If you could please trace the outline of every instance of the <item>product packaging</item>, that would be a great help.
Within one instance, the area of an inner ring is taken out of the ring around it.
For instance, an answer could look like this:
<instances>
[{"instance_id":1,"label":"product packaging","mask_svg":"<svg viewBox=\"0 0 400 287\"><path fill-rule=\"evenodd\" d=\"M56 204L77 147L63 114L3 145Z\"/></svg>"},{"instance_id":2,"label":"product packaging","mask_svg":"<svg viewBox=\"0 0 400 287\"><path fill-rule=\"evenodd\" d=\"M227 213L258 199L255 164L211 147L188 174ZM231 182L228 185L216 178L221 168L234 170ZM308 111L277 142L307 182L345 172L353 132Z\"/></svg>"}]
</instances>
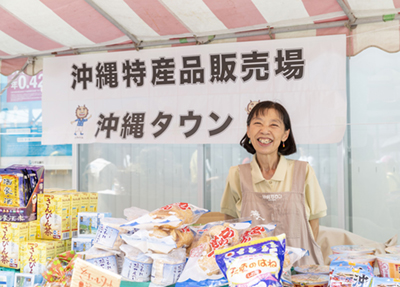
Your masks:
<instances>
[{"instance_id":1,"label":"product packaging","mask_svg":"<svg viewBox=\"0 0 400 287\"><path fill-rule=\"evenodd\" d=\"M229 281L229 285L232 286L281 286L280 280L283 268L285 253L285 234L275 236L243 243L233 247L215 251L216 261L221 270Z\"/></svg>"},{"instance_id":2,"label":"product packaging","mask_svg":"<svg viewBox=\"0 0 400 287\"><path fill-rule=\"evenodd\" d=\"M76 252L84 252L90 249L93 245L93 238L81 238L77 237L79 238L72 238L71 247L71 249L75 251Z\"/></svg>"},{"instance_id":3,"label":"product packaging","mask_svg":"<svg viewBox=\"0 0 400 287\"><path fill-rule=\"evenodd\" d=\"M119 250L119 247L125 242L121 239L121 235L126 234L129 232L126 228L120 226L128 222L127 220L122 218L117 218L105 217L100 220L100 225L98 229L95 237L93 241L94 246L97 248L109 250Z\"/></svg>"},{"instance_id":4,"label":"product packaging","mask_svg":"<svg viewBox=\"0 0 400 287\"><path fill-rule=\"evenodd\" d=\"M53 242L47 241L29 241L21 243L21 272L26 273L33 274L37 275L43 273L46 269L46 265L48 261L55 257L55 246Z\"/></svg>"},{"instance_id":5,"label":"product packaging","mask_svg":"<svg viewBox=\"0 0 400 287\"><path fill-rule=\"evenodd\" d=\"M124 260L121 273L122 277L130 281L137 282L146 282L151 280L151 274L153 259L136 248L125 244L124 244L119 247L125 254Z\"/></svg>"},{"instance_id":6,"label":"product packaging","mask_svg":"<svg viewBox=\"0 0 400 287\"><path fill-rule=\"evenodd\" d=\"M88 212L97 212L98 202L98 193L96 192L89 192L89 201Z\"/></svg>"},{"instance_id":7,"label":"product packaging","mask_svg":"<svg viewBox=\"0 0 400 287\"><path fill-rule=\"evenodd\" d=\"M20 248L22 243L28 240L29 232L29 224L24 222L0 222L0 266L19 269L21 264L21 259Z\"/></svg>"},{"instance_id":8,"label":"product packaging","mask_svg":"<svg viewBox=\"0 0 400 287\"><path fill-rule=\"evenodd\" d=\"M37 219L37 194L43 193L44 185L44 166L26 165L14 165L5 169L20 170L26 170L35 173L38 180L36 185L33 189L33 192L28 190L27 202L22 206L15 206L13 207L9 205L7 206L0 206L0 221L9 222L25 222L32 221Z\"/></svg>"},{"instance_id":9,"label":"product packaging","mask_svg":"<svg viewBox=\"0 0 400 287\"><path fill-rule=\"evenodd\" d=\"M174 229L186 226L187 225L195 223L200 216L210 211L190 204L180 202L167 205L152 212L148 214L142 216L124 225L134 227L140 229L153 229L157 227L165 229Z\"/></svg>"},{"instance_id":10,"label":"product packaging","mask_svg":"<svg viewBox=\"0 0 400 287\"><path fill-rule=\"evenodd\" d=\"M71 203L70 196L67 194L52 194L47 193L43 194L39 194L38 198L39 200L39 213L40 235L39 239L60 240L70 239L71 223L70 215Z\"/></svg>"},{"instance_id":11,"label":"product packaging","mask_svg":"<svg viewBox=\"0 0 400 287\"><path fill-rule=\"evenodd\" d=\"M82 256L82 259L106 270L108 270L118 274L118 271L117 256L116 256L119 252L108 251L99 249L93 247L88 250L87 251L78 253L78 254Z\"/></svg>"},{"instance_id":12,"label":"product packaging","mask_svg":"<svg viewBox=\"0 0 400 287\"><path fill-rule=\"evenodd\" d=\"M107 212L107 213L85 212L79 212L78 215L78 237L86 237L95 238L96 234L101 222L100 222L102 218L109 217L111 217L111 213Z\"/></svg>"}]
</instances>

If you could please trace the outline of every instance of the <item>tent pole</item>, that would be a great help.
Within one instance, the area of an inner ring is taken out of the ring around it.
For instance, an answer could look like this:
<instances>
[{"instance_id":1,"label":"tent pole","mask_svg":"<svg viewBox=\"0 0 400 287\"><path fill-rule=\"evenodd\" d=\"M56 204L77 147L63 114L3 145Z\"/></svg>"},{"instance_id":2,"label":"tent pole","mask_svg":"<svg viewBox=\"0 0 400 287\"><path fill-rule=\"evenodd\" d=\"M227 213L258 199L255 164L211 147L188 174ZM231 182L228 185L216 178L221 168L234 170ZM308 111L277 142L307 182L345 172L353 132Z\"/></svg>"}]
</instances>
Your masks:
<instances>
[{"instance_id":1,"label":"tent pole","mask_svg":"<svg viewBox=\"0 0 400 287\"><path fill-rule=\"evenodd\" d=\"M349 26L353 25L357 20L357 19L354 15L351 10L346 4L344 1L345 0L336 0L338 4L339 4L343 11L345 13L349 20L348 25L349 23Z\"/></svg>"},{"instance_id":2,"label":"tent pole","mask_svg":"<svg viewBox=\"0 0 400 287\"><path fill-rule=\"evenodd\" d=\"M135 44L136 44L136 47L142 42L139 40L112 17L101 8L92 0L85 0L86 4L87 3L99 13L104 17L117 28L122 32Z\"/></svg>"},{"instance_id":3,"label":"tent pole","mask_svg":"<svg viewBox=\"0 0 400 287\"><path fill-rule=\"evenodd\" d=\"M18 76L26 69L29 64L32 64L33 60L33 58L31 57L29 57L23 66L12 79L10 82L8 82L6 86L0 91L0 95L2 95L5 90L10 86L15 79L17 79Z\"/></svg>"}]
</instances>

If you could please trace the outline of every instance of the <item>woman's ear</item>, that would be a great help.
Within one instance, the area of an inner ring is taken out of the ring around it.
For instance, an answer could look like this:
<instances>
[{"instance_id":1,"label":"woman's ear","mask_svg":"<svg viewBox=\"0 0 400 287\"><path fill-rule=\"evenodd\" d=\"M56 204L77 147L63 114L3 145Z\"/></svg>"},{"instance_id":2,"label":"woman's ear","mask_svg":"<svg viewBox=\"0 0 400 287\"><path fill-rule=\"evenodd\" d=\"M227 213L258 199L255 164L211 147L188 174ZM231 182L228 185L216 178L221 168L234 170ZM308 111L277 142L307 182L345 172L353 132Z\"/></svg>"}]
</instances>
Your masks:
<instances>
[{"instance_id":1,"label":"woman's ear","mask_svg":"<svg viewBox=\"0 0 400 287\"><path fill-rule=\"evenodd\" d=\"M290 133L290 129L286 130L282 139L282 141L286 141L288 138Z\"/></svg>"}]
</instances>

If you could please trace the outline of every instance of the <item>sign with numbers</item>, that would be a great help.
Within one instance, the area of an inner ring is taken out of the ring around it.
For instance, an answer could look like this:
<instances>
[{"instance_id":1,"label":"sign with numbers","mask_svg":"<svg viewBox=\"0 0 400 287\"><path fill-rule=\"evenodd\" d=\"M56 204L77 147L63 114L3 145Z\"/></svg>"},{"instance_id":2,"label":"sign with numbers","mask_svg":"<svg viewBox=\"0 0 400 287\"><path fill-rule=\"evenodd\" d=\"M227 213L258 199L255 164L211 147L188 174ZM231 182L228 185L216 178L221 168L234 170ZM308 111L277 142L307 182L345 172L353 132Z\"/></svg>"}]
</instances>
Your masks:
<instances>
[{"instance_id":1,"label":"sign with numbers","mask_svg":"<svg viewBox=\"0 0 400 287\"><path fill-rule=\"evenodd\" d=\"M51 58L46 58L44 63L43 108L43 144L107 142L112 143L238 143L246 131L247 107L264 100L277 101L285 106L291 117L296 142L304 144L313 143L319 144L339 142L344 134L346 123L346 52L344 35L333 36L222 44L203 45L169 48Z\"/></svg>"}]
</instances>

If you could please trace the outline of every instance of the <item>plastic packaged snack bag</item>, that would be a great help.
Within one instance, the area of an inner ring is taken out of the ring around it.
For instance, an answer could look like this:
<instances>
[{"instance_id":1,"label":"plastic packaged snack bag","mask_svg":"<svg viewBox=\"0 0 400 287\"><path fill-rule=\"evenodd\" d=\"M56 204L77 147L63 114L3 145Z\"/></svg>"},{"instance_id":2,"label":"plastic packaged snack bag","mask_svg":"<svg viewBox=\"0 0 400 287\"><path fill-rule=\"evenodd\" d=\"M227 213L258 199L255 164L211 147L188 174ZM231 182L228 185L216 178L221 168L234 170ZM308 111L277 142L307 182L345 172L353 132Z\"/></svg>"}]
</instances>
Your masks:
<instances>
[{"instance_id":1,"label":"plastic packaged snack bag","mask_svg":"<svg viewBox=\"0 0 400 287\"><path fill-rule=\"evenodd\" d=\"M308 250L286 246L284 262L283 268L283 272L281 278L281 280L284 286L288 286L292 285L291 274L291 270L294 264L295 263L303 257L305 256L309 256L309 254Z\"/></svg>"},{"instance_id":2,"label":"plastic packaged snack bag","mask_svg":"<svg viewBox=\"0 0 400 287\"><path fill-rule=\"evenodd\" d=\"M186 260L186 250L183 248L175 249L168 254L148 254L153 260L153 264L151 274L151 280L152 284L149 286L166 286L171 285L176 283L180 276L185 266Z\"/></svg>"},{"instance_id":3,"label":"plastic packaged snack bag","mask_svg":"<svg viewBox=\"0 0 400 287\"><path fill-rule=\"evenodd\" d=\"M151 273L153 261L153 259L147 255L143 253L138 249L128 245L124 244L120 248L125 254L125 256L122 268L121 275L125 279L136 282L145 282L150 281L151 277Z\"/></svg>"},{"instance_id":4,"label":"plastic packaged snack bag","mask_svg":"<svg viewBox=\"0 0 400 287\"><path fill-rule=\"evenodd\" d=\"M190 248L190 256L183 272L180 278L176 284L177 287L190 286L220 286L228 284L227 280L222 273L215 260L215 255L214 253L216 250L234 246L240 243L240 236L251 224L251 222L245 221L237 223L238 219L225 222L215 222L207 224L197 231L196 239Z\"/></svg>"},{"instance_id":5,"label":"plastic packaged snack bag","mask_svg":"<svg viewBox=\"0 0 400 287\"><path fill-rule=\"evenodd\" d=\"M260 239L272 236L276 226L276 224L271 223L269 224L263 225L259 225L248 228L241 236L241 238L240 242L243 243L250 242L248 241Z\"/></svg>"},{"instance_id":6,"label":"plastic packaged snack bag","mask_svg":"<svg viewBox=\"0 0 400 287\"><path fill-rule=\"evenodd\" d=\"M189 247L194 239L194 235L192 231L189 227L187 227L176 229L167 229L155 228L151 230L139 230L130 235L124 234L120 237L128 244L139 249L143 252L151 251L159 253L168 254L173 248Z\"/></svg>"},{"instance_id":7,"label":"plastic packaged snack bag","mask_svg":"<svg viewBox=\"0 0 400 287\"><path fill-rule=\"evenodd\" d=\"M106 217L101 219L100 220L100 225L96 233L96 236L93 241L93 245L97 248L109 250L119 250L119 247L125 242L121 239L120 235L129 233L129 230L123 227L119 227L128 221L122 218L116 218Z\"/></svg>"},{"instance_id":8,"label":"plastic packaged snack bag","mask_svg":"<svg viewBox=\"0 0 400 287\"><path fill-rule=\"evenodd\" d=\"M281 286L280 279L283 269L285 253L286 237L284 233L275 237L270 237L239 244L239 245L229 248L215 251L216 261L221 270L229 282L229 286L244 286L248 287L255 286Z\"/></svg>"},{"instance_id":9,"label":"plastic packaged snack bag","mask_svg":"<svg viewBox=\"0 0 400 287\"><path fill-rule=\"evenodd\" d=\"M77 254L81 255L84 260L102 268L113 272L118 274L117 254L121 252L108 250L108 251L103 250L93 247L86 251Z\"/></svg>"},{"instance_id":10,"label":"plastic packaged snack bag","mask_svg":"<svg viewBox=\"0 0 400 287\"><path fill-rule=\"evenodd\" d=\"M179 202L167 205L152 212L127 223L121 226L131 226L140 229L152 229L156 227L167 229L174 229L186 226L187 225L195 223L202 214L209 212L209 210L197 207L191 204Z\"/></svg>"},{"instance_id":11,"label":"plastic packaged snack bag","mask_svg":"<svg viewBox=\"0 0 400 287\"><path fill-rule=\"evenodd\" d=\"M128 221L132 221L140 217L149 213L149 211L136 207L132 207L124 209L124 215Z\"/></svg>"}]
</instances>

